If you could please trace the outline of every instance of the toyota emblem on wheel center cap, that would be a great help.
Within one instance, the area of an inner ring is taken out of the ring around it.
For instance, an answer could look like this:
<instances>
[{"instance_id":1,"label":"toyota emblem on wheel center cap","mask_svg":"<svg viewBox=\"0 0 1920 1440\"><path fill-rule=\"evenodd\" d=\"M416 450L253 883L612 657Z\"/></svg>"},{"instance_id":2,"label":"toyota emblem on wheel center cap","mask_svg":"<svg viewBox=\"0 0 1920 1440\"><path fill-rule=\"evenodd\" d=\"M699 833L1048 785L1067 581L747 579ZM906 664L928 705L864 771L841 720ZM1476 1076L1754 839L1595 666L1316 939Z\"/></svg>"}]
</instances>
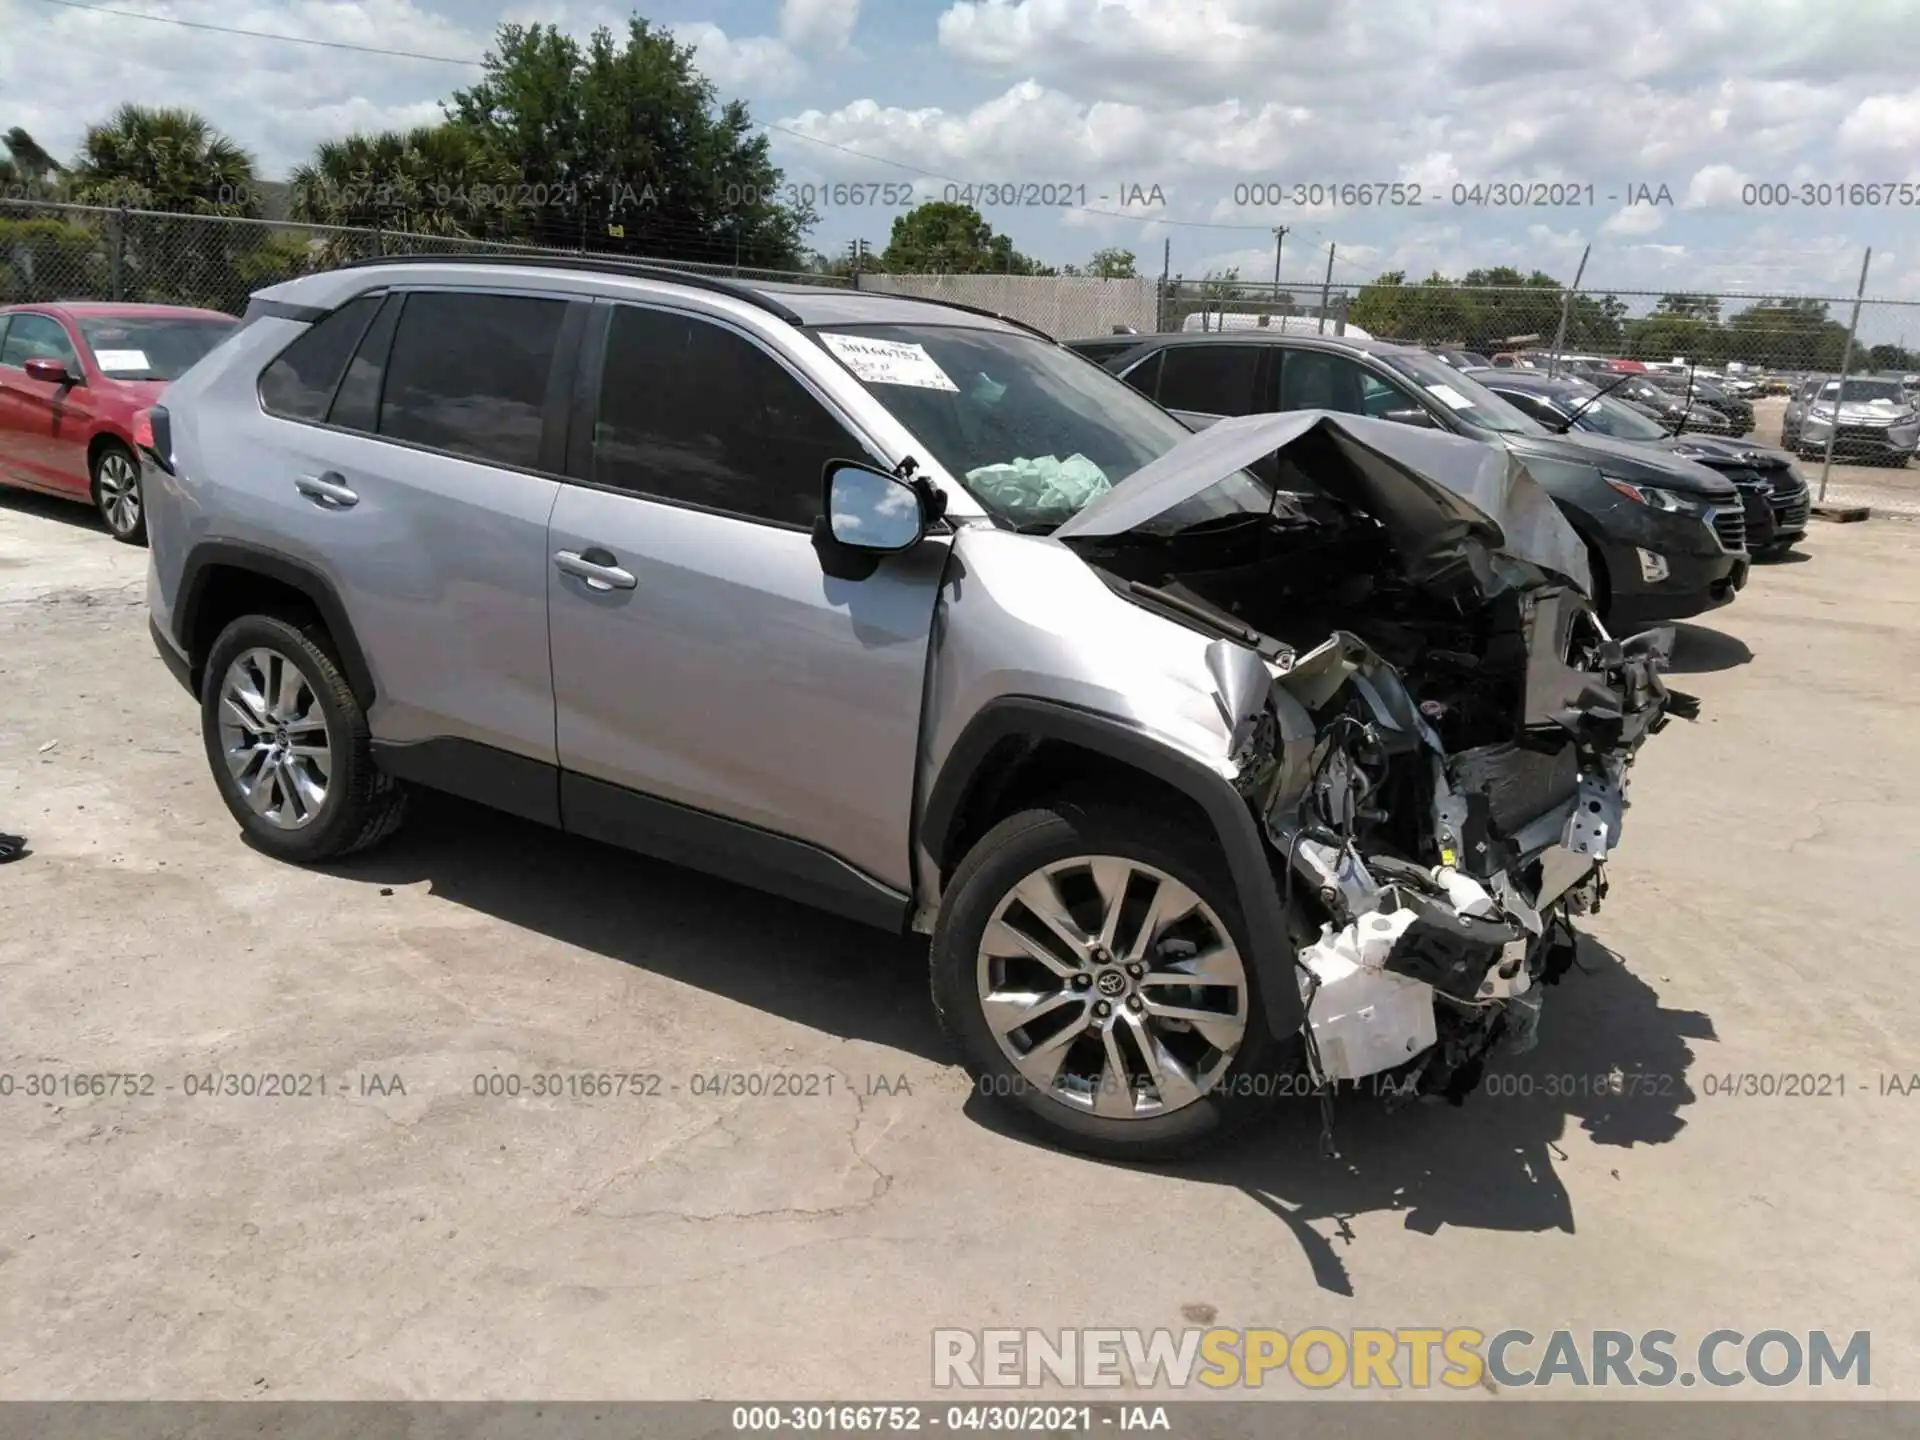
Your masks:
<instances>
[{"instance_id":1,"label":"toyota emblem on wheel center cap","mask_svg":"<svg viewBox=\"0 0 1920 1440\"><path fill-rule=\"evenodd\" d=\"M1109 969L1100 974L1096 981L1096 987L1102 995L1115 998L1127 990L1127 977L1118 969Z\"/></svg>"}]
</instances>

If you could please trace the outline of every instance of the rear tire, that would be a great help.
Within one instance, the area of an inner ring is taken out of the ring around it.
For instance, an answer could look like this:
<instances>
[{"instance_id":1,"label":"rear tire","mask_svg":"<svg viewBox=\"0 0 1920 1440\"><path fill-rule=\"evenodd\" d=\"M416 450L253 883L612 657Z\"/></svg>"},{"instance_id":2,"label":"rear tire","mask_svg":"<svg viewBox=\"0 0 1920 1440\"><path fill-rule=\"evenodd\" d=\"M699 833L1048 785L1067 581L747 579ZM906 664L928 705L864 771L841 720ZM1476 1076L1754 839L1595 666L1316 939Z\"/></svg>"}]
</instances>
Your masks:
<instances>
[{"instance_id":1,"label":"rear tire","mask_svg":"<svg viewBox=\"0 0 1920 1440\"><path fill-rule=\"evenodd\" d=\"M130 545L145 546L147 539L142 478L139 462L130 450L116 441L101 445L91 467L91 493L96 511L114 539Z\"/></svg>"},{"instance_id":2,"label":"rear tire","mask_svg":"<svg viewBox=\"0 0 1920 1440\"><path fill-rule=\"evenodd\" d=\"M201 696L203 743L220 794L251 843L274 858L301 864L330 860L374 844L395 831L404 816L406 792L374 762L367 719L334 654L330 638L319 624L300 626L275 616L246 615L230 623L214 643L206 663Z\"/></svg>"},{"instance_id":3,"label":"rear tire","mask_svg":"<svg viewBox=\"0 0 1920 1440\"><path fill-rule=\"evenodd\" d=\"M935 1010L980 1093L1001 1105L1041 1138L1070 1150L1120 1160L1172 1159L1214 1146L1261 1114L1282 1094L1305 1094L1294 1036L1277 1041L1267 1028L1257 974L1234 887L1213 840L1150 811L1060 802L1012 815L992 828L966 855L948 885L932 947L931 974ZM1104 926L1111 946L1072 952L1021 898L1024 893L1058 901L1068 929L1095 940ZM1106 926L1107 894L1119 896L1120 920ZM1164 978L1188 973L1205 982L1187 986ZM1038 937L1048 960L1018 936Z\"/></svg>"}]
</instances>

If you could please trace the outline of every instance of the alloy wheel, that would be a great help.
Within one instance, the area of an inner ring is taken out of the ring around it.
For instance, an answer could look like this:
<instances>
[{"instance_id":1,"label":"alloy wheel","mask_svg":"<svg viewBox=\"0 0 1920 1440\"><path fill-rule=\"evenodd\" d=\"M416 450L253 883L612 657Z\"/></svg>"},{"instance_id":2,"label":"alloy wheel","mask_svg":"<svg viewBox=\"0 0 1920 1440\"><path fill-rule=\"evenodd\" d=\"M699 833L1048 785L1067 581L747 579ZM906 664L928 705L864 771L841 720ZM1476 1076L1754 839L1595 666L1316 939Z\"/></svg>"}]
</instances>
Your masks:
<instances>
[{"instance_id":1,"label":"alloy wheel","mask_svg":"<svg viewBox=\"0 0 1920 1440\"><path fill-rule=\"evenodd\" d=\"M129 535L140 522L141 497L138 471L128 457L116 450L109 450L102 458L98 467L99 506L104 519L117 535Z\"/></svg>"},{"instance_id":2,"label":"alloy wheel","mask_svg":"<svg viewBox=\"0 0 1920 1440\"><path fill-rule=\"evenodd\" d=\"M1204 1097L1228 1070L1245 1034L1249 990L1243 961L1223 921L1192 889L1163 871L1136 860L1104 855L1069 858L1035 869L1002 897L985 927L977 958L978 997L987 1024L1004 1054L1028 1083L1063 1104L1103 1119L1133 1120L1170 1114Z\"/></svg>"},{"instance_id":3,"label":"alloy wheel","mask_svg":"<svg viewBox=\"0 0 1920 1440\"><path fill-rule=\"evenodd\" d=\"M271 649L253 648L234 658L221 682L218 727L223 755L239 793L251 810L276 828L295 831L312 823L326 801L333 766L328 728L314 685L291 659Z\"/></svg>"}]
</instances>

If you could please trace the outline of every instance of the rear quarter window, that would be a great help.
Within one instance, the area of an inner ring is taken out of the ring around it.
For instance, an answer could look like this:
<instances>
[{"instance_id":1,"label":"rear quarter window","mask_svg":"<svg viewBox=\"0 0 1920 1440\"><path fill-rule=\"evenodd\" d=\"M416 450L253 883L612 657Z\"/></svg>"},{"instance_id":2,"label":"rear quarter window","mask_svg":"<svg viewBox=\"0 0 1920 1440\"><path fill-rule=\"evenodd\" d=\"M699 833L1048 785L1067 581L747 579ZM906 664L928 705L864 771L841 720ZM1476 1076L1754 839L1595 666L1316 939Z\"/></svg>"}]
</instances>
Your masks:
<instances>
[{"instance_id":1,"label":"rear quarter window","mask_svg":"<svg viewBox=\"0 0 1920 1440\"><path fill-rule=\"evenodd\" d=\"M382 298L365 294L327 315L291 342L261 374L258 389L262 407L271 415L302 421L323 422L346 368Z\"/></svg>"}]
</instances>

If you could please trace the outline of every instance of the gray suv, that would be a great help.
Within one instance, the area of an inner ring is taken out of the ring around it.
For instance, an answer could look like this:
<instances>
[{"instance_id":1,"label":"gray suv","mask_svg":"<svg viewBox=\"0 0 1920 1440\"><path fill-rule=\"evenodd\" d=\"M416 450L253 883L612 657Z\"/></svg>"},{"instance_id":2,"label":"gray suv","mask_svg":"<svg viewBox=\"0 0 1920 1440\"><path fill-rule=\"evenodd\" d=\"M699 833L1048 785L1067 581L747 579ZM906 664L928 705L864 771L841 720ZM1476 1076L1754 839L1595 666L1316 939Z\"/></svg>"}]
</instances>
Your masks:
<instances>
[{"instance_id":1,"label":"gray suv","mask_svg":"<svg viewBox=\"0 0 1920 1440\"><path fill-rule=\"evenodd\" d=\"M1612 640L1582 598L1583 550L1542 492L1497 448L1352 416L1254 415L1199 433L1038 331L961 307L825 288L749 286L645 266L410 257L338 269L260 291L238 335L171 387L144 456L151 626L161 656L198 702L211 775L253 844L293 863L334 858L388 835L414 786L458 793L545 824L717 873L894 931L929 933L934 1004L976 1082L1061 1144L1119 1157L1180 1154L1223 1135L1276 1096L1361 1082L1460 1099L1496 1044L1531 1044L1543 989L1571 959L1570 917L1597 904L1634 751L1664 721L1664 632ZM1249 472L1256 458L1279 465L1284 487Z\"/></svg>"}]
</instances>

